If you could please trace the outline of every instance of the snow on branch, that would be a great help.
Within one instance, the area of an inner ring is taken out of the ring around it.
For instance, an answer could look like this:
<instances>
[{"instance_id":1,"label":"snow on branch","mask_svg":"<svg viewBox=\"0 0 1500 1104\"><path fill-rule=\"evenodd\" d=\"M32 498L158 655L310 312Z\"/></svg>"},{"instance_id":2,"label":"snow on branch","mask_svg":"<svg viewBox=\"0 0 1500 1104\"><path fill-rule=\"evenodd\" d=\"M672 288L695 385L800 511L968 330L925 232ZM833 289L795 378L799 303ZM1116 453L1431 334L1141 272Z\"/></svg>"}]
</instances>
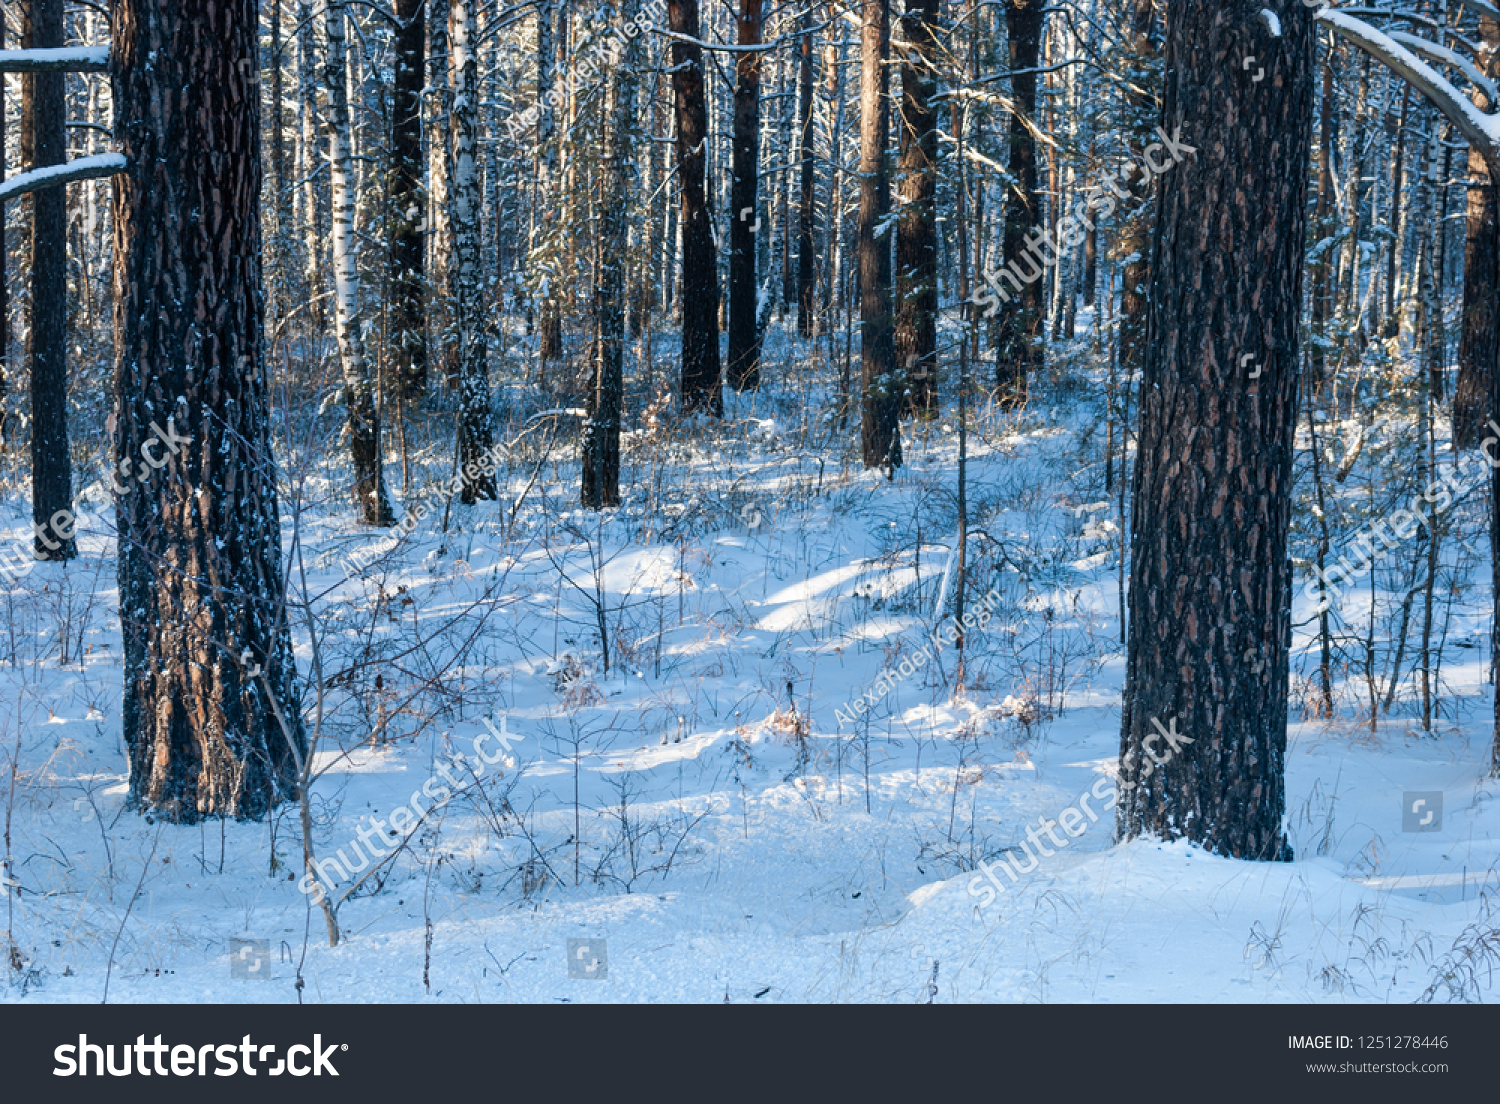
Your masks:
<instances>
[{"instance_id":1,"label":"snow on branch","mask_svg":"<svg viewBox=\"0 0 1500 1104\"><path fill-rule=\"evenodd\" d=\"M1331 27L1335 32L1403 78L1453 123L1483 157L1495 173L1500 177L1500 118L1480 110L1448 80L1405 46L1363 21L1333 9L1326 9L1316 14L1317 19Z\"/></svg>"},{"instance_id":2,"label":"snow on branch","mask_svg":"<svg viewBox=\"0 0 1500 1104\"><path fill-rule=\"evenodd\" d=\"M71 72L106 72L109 66L109 46L104 46L11 50L0 50L0 73Z\"/></svg>"},{"instance_id":3,"label":"snow on branch","mask_svg":"<svg viewBox=\"0 0 1500 1104\"><path fill-rule=\"evenodd\" d=\"M125 170L127 163L125 156L118 153L104 153L71 160L62 164L47 166L24 172L0 184L0 203L20 195L76 181L113 176Z\"/></svg>"},{"instance_id":4,"label":"snow on branch","mask_svg":"<svg viewBox=\"0 0 1500 1104\"><path fill-rule=\"evenodd\" d=\"M1456 68L1487 97L1491 105L1500 104L1500 96L1497 96L1495 83L1481 73L1475 65L1466 58L1452 50L1435 44L1410 33L1391 31L1388 35L1392 40L1408 47L1421 56Z\"/></svg>"}]
</instances>

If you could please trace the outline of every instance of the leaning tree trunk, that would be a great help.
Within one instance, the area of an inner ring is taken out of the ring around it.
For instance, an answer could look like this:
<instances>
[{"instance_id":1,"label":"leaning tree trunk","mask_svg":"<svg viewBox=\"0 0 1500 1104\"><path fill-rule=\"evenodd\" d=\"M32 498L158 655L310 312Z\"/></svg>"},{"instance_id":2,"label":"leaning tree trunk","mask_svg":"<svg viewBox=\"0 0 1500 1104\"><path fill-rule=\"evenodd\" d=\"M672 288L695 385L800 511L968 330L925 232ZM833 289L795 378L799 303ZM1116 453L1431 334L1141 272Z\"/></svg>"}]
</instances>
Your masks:
<instances>
[{"instance_id":1,"label":"leaning tree trunk","mask_svg":"<svg viewBox=\"0 0 1500 1104\"><path fill-rule=\"evenodd\" d=\"M359 275L357 266L355 173L347 85L346 6L344 0L327 0L323 10L326 47L325 86L328 102L329 163L331 184L332 255L335 327L342 369L354 479L352 495L360 523L375 526L391 526L393 518L383 476L380 421L359 321Z\"/></svg>"},{"instance_id":2,"label":"leaning tree trunk","mask_svg":"<svg viewBox=\"0 0 1500 1104\"><path fill-rule=\"evenodd\" d=\"M1036 107L1037 73L1044 16L1043 0L1005 0L1005 11L1009 42L1012 97L1008 138L1010 180L1006 188L1002 264L1028 277L1017 294L1004 296L996 322L996 382L999 400L1009 405L1025 401L1030 377L1042 367L1044 261L1029 247L1042 233L1042 198L1038 184L1037 145L1033 130Z\"/></svg>"},{"instance_id":3,"label":"leaning tree trunk","mask_svg":"<svg viewBox=\"0 0 1500 1104\"><path fill-rule=\"evenodd\" d=\"M902 105L899 128L901 211L896 240L896 321L895 344L897 364L906 371L905 412L929 418L937 415L936 367L937 259L936 216L937 119L930 102L936 91L935 67L938 0L908 0L902 26L907 45L902 64Z\"/></svg>"},{"instance_id":4,"label":"leaning tree trunk","mask_svg":"<svg viewBox=\"0 0 1500 1104\"><path fill-rule=\"evenodd\" d=\"M67 188L53 187L32 193L32 223L30 243L31 322L28 343L30 384L32 505L35 553L38 559L65 560L76 556L76 545L67 518L71 516L72 491L67 419ZM23 77L22 158L30 169L59 164L66 160L64 73L29 73ZM26 49L63 48L63 0L29 0L24 9L27 15Z\"/></svg>"},{"instance_id":5,"label":"leaning tree trunk","mask_svg":"<svg viewBox=\"0 0 1500 1104\"><path fill-rule=\"evenodd\" d=\"M426 215L422 143L422 96L426 73L426 0L396 0L394 14L398 25L393 36L394 68L391 113L391 141L388 215L391 231L389 263L392 366L390 377L409 399L424 394L427 384L424 247Z\"/></svg>"},{"instance_id":6,"label":"leaning tree trunk","mask_svg":"<svg viewBox=\"0 0 1500 1104\"><path fill-rule=\"evenodd\" d=\"M1489 398L1500 345L1500 238L1500 208L1497 204L1496 182L1489 174L1483 154L1471 146L1468 155L1469 186L1467 192L1466 233L1461 334L1458 351L1459 370L1454 393L1452 418L1454 443L1458 449L1472 449L1480 443L1486 421L1500 408L1489 408ZM1486 77L1500 79L1500 22L1482 17L1478 30L1485 47L1479 56ZM1486 112L1498 108L1477 87L1473 93L1475 105Z\"/></svg>"},{"instance_id":7,"label":"leaning tree trunk","mask_svg":"<svg viewBox=\"0 0 1500 1104\"><path fill-rule=\"evenodd\" d=\"M1291 578L1287 555L1298 388L1299 340L1314 69L1313 14L1297 1L1279 5L1281 37L1268 38L1259 19L1226 19L1220 0L1177 0L1167 11L1163 129L1183 161L1160 178L1133 495L1128 651L1121 749L1119 835L1187 838L1218 854L1250 859L1289 859L1283 821ZM1253 53L1266 76L1257 83L1238 60Z\"/></svg>"},{"instance_id":8,"label":"leaning tree trunk","mask_svg":"<svg viewBox=\"0 0 1500 1104\"><path fill-rule=\"evenodd\" d=\"M671 65L677 120L676 147L681 194L682 284L682 330L681 391L683 412L703 411L720 418L723 412L718 326L719 288L715 247L705 185L708 134L702 49L699 45L699 6L697 0L671 0L669 10L671 30L694 41L672 40Z\"/></svg>"},{"instance_id":9,"label":"leaning tree trunk","mask_svg":"<svg viewBox=\"0 0 1500 1104\"><path fill-rule=\"evenodd\" d=\"M639 36L634 36L610 68L605 114L604 163L600 166L602 198L599 213L597 240L598 283L595 292L595 378L589 394L583 446L581 502L588 509L619 506L620 436L623 395L623 354L626 341L624 309L628 187L632 177L634 120ZM635 20L640 0L622 0L618 21L623 25Z\"/></svg>"},{"instance_id":10,"label":"leaning tree trunk","mask_svg":"<svg viewBox=\"0 0 1500 1104\"><path fill-rule=\"evenodd\" d=\"M474 46L475 22L473 0L452 0L449 14L448 43L453 79L452 133L453 207L451 218L454 246L454 329L457 341L460 377L458 423L459 465L464 477L461 500L465 504L498 498L492 467L484 469L495 444L489 401L487 351L484 339L479 268L481 241L480 212L480 184L478 172L478 65Z\"/></svg>"},{"instance_id":11,"label":"leaning tree trunk","mask_svg":"<svg viewBox=\"0 0 1500 1104\"><path fill-rule=\"evenodd\" d=\"M758 195L761 62L760 52L743 52L736 56L732 145L732 168L729 273L729 301L727 374L730 385L739 391L752 390L760 385L760 340L758 328L755 226L759 226ZM737 44L743 47L760 46L762 34L762 0L740 0L737 15Z\"/></svg>"},{"instance_id":12,"label":"leaning tree trunk","mask_svg":"<svg viewBox=\"0 0 1500 1104\"><path fill-rule=\"evenodd\" d=\"M865 468L884 467L892 472L902 464L899 418L904 388L896 370L892 294L892 271L889 239L880 233L887 214L889 189L886 167L888 77L886 63L890 44L889 0L863 0L861 49L860 202L858 223L861 324L862 456Z\"/></svg>"},{"instance_id":13,"label":"leaning tree trunk","mask_svg":"<svg viewBox=\"0 0 1500 1104\"><path fill-rule=\"evenodd\" d=\"M122 711L133 804L171 821L194 822L207 815L259 819L295 790L295 764L305 747L285 603L275 469L270 450L268 390L262 349L261 174L255 0L186 5L180 0L116 0L113 10L112 85L118 147L129 163L114 185L115 456L136 470L118 486L120 612L126 654ZM147 455L165 464L138 477L137 461ZM151 442L169 435L177 452Z\"/></svg>"}]
</instances>

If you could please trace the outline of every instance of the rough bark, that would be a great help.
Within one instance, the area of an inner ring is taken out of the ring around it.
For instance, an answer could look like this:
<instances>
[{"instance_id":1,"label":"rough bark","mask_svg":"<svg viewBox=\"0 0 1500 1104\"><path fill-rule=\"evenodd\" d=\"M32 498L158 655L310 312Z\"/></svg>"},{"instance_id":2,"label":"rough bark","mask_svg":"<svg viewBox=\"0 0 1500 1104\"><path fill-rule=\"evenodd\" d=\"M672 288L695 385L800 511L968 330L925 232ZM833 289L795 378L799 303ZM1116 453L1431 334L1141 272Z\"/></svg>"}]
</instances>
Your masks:
<instances>
[{"instance_id":1,"label":"rough bark","mask_svg":"<svg viewBox=\"0 0 1500 1104\"><path fill-rule=\"evenodd\" d=\"M1467 450L1479 446L1486 421L1499 409L1488 404L1500 348L1500 216L1496 187L1482 153L1471 147L1468 154L1469 186L1467 191L1466 234L1461 331L1458 353L1459 370L1454 392L1452 420L1455 447ZM1500 23L1488 18L1480 20L1480 37L1483 44L1479 59L1481 70L1492 79L1500 77ZM1496 108L1478 89L1472 96L1482 111Z\"/></svg>"},{"instance_id":2,"label":"rough bark","mask_svg":"<svg viewBox=\"0 0 1500 1104\"><path fill-rule=\"evenodd\" d=\"M478 64L474 46L475 18L472 0L452 0L449 12L448 42L453 76L453 102L451 119L453 206L450 218L454 243L454 328L460 374L458 424L459 464L464 477L461 501L466 504L498 498L493 472L482 467L494 449L494 435L490 406L487 347L484 338L479 267L481 242L479 177L478 170Z\"/></svg>"},{"instance_id":3,"label":"rough bark","mask_svg":"<svg viewBox=\"0 0 1500 1104\"><path fill-rule=\"evenodd\" d=\"M1298 389L1299 325L1306 240L1307 161L1313 125L1313 14L1297 2L1279 6L1282 36L1268 40L1258 20L1240 17L1216 0L1179 0L1167 9L1163 130L1197 149L1160 178L1133 498L1128 652L1121 748L1118 830L1123 838L1146 834L1193 840L1215 853L1248 859L1285 860L1291 852L1282 830L1291 586L1287 549ZM1250 53L1266 71L1258 83L1236 61ZM1247 358L1262 369L1257 379L1248 380ZM1177 734L1175 750L1156 726Z\"/></svg>"},{"instance_id":4,"label":"rough bark","mask_svg":"<svg viewBox=\"0 0 1500 1104\"><path fill-rule=\"evenodd\" d=\"M863 0L861 49L860 202L858 222L861 338L862 458L866 468L882 467L892 471L902 463L899 416L904 392L903 381L896 371L892 287L891 247L889 237L877 234L886 218L889 192L886 164L888 80L886 62L890 46L889 0Z\"/></svg>"},{"instance_id":5,"label":"rough bark","mask_svg":"<svg viewBox=\"0 0 1500 1104\"><path fill-rule=\"evenodd\" d=\"M901 215L896 231L896 324L895 343L897 364L906 371L905 413L931 417L938 413L936 381L936 315L938 306L936 212L937 117L929 102L936 92L936 28L939 0L907 0L902 36L909 45L903 55L901 115L899 128Z\"/></svg>"},{"instance_id":6,"label":"rough bark","mask_svg":"<svg viewBox=\"0 0 1500 1104\"><path fill-rule=\"evenodd\" d=\"M1128 380L1140 371L1144 344L1151 254L1152 198L1141 173L1132 173L1124 186L1129 196L1119 248L1126 260L1122 268L1119 343L1120 366ZM1142 148L1151 140L1146 137L1160 118L1158 98L1150 91L1157 88L1160 45L1157 18L1157 0L1135 0L1129 66L1131 86L1125 97L1130 110L1129 127L1135 147Z\"/></svg>"},{"instance_id":7,"label":"rough bark","mask_svg":"<svg viewBox=\"0 0 1500 1104\"><path fill-rule=\"evenodd\" d=\"M1017 293L1002 299L995 327L997 397L1004 404L1024 403L1030 376L1043 365L1044 310L1043 306L1044 262L1031 249L1043 232L1042 196L1039 189L1036 139L1030 127L1035 126L1037 74L1044 16L1043 0L1005 0L1012 96L1008 133L1008 167L1011 179L1006 188L1001 264L1030 276Z\"/></svg>"},{"instance_id":8,"label":"rough bark","mask_svg":"<svg viewBox=\"0 0 1500 1104\"><path fill-rule=\"evenodd\" d=\"M695 44L674 39L670 50L677 123L676 149L681 197L682 280L682 320L681 389L683 412L701 411L722 418L723 405L718 327L719 290L716 253L705 185L708 134L702 50ZM698 0L672 0L669 6L670 29L681 35L700 40Z\"/></svg>"},{"instance_id":9,"label":"rough bark","mask_svg":"<svg viewBox=\"0 0 1500 1104\"><path fill-rule=\"evenodd\" d=\"M394 12L398 25L393 37L394 63L391 116L388 216L391 229L389 264L390 289L389 310L392 360L391 377L409 399L424 394L427 384L424 240L426 213L422 142L422 95L426 73L426 0L396 0Z\"/></svg>"},{"instance_id":10,"label":"rough bark","mask_svg":"<svg viewBox=\"0 0 1500 1104\"><path fill-rule=\"evenodd\" d=\"M303 731L285 610L279 522L262 342L260 125L255 0L185 4L178 0L115 0L112 49L116 140L130 167L114 183L115 409L120 606L125 652L123 719L133 805L168 820L191 823L209 815L261 819L275 803L292 796ZM151 442L164 431L177 438L175 452Z\"/></svg>"},{"instance_id":11,"label":"rough bark","mask_svg":"<svg viewBox=\"0 0 1500 1104\"><path fill-rule=\"evenodd\" d=\"M816 194L813 121L813 8L809 5L803 15L799 41L798 122L799 199L798 224L798 333L805 339L813 337L814 327Z\"/></svg>"},{"instance_id":12,"label":"rough bark","mask_svg":"<svg viewBox=\"0 0 1500 1104\"><path fill-rule=\"evenodd\" d=\"M600 205L597 256L599 276L595 294L595 376L588 400L588 417L584 431L581 500L584 507L595 509L619 505L620 435L623 399L623 357L626 341L624 312L627 202L633 157L633 135L639 38L635 36L611 66L605 112L604 163L601 167L602 201ZM618 7L621 25L636 18L640 0L624 0Z\"/></svg>"},{"instance_id":13,"label":"rough bark","mask_svg":"<svg viewBox=\"0 0 1500 1104\"><path fill-rule=\"evenodd\" d=\"M760 52L745 52L736 56L732 142L732 168L729 273L727 376L730 385L740 391L756 389L760 379L760 338L757 314L758 296L755 227L759 226L758 199L761 62ZM738 46L759 46L762 38L762 0L740 0L736 18Z\"/></svg>"},{"instance_id":14,"label":"rough bark","mask_svg":"<svg viewBox=\"0 0 1500 1104\"><path fill-rule=\"evenodd\" d=\"M72 478L68 442L67 405L67 335L68 313L67 248L67 188L57 186L31 193L32 221L30 244L31 321L27 348L30 383L31 430L30 447L35 554L39 560L68 560L77 554L67 519L72 506ZM66 161L64 73L53 72L22 75L22 160L30 170ZM63 0L29 0L24 9L27 17L24 41L27 49L63 47Z\"/></svg>"}]
</instances>

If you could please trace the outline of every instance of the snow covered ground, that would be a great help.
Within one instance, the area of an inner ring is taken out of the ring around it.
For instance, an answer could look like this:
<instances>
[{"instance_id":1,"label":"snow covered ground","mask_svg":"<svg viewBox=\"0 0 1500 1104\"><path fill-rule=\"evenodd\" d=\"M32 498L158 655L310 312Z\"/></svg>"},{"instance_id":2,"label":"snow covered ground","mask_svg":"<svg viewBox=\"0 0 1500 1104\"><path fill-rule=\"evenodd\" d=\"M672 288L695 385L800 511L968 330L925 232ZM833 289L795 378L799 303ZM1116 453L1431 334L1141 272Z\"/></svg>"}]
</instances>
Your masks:
<instances>
[{"instance_id":1,"label":"snow covered ground","mask_svg":"<svg viewBox=\"0 0 1500 1104\"><path fill-rule=\"evenodd\" d=\"M852 464L824 407L792 392L738 400L706 445L649 426L626 445L627 504L603 518L576 510L576 449L531 431L513 450L505 506L454 507L445 545L437 509L405 541L353 527L337 493L281 513L300 526L320 628L325 714L313 806L318 858L359 866L360 830L403 804L430 813L391 862L338 878L339 893L370 874L337 911L344 939L332 949L304 892L295 806L265 824L159 825L123 809L127 773L119 733L120 641L109 534L85 531L78 562L43 566L0 591L0 805L16 876L0 908L14 944L5 1000L114 1002L265 1001L305 1001L1089 1001L1397 1001L1495 998L1493 902L1500 901L1500 804L1488 772L1493 690L1487 683L1488 578L1450 605L1443 665L1445 716L1427 736L1414 721L1409 689L1372 730L1348 670L1337 720L1309 721L1294 700L1287 769L1292 864L1249 864L1145 839L1115 847L1108 811L1058 847L1036 826L1037 866L994 896L976 864L1023 854L1028 829L1073 807L1103 811L1119 746L1120 637L1117 497L1106 494L1095 392L1060 379L1021 420L986 413L970 442L972 604L992 588L1000 595L992 621L970 640L961 696L951 646L910 675L881 677L923 647L950 592L957 438L952 420L906 429L906 466L891 483ZM487 716L513 736L513 751L476 778L444 765L487 733ZM1439 793L1443 804L1425 832L1402 831L1409 794ZM1297 600L1294 671L1313 671L1307 610ZM406 501L448 473L446 454L418 466ZM338 562L363 548L380 553L351 580ZM299 675L310 684L313 654L305 629L297 633ZM23 534L24 500L5 502L4 532ZM849 724L850 703L878 686L874 703ZM597 629L600 605L610 634L607 671Z\"/></svg>"}]
</instances>

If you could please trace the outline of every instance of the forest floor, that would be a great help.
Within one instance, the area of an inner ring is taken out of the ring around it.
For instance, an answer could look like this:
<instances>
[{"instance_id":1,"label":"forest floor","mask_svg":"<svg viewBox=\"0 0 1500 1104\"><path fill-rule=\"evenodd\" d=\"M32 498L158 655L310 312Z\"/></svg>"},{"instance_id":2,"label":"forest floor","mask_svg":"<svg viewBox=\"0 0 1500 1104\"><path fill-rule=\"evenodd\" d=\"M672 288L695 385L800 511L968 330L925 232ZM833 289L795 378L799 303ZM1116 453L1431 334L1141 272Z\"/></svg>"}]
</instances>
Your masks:
<instances>
[{"instance_id":1,"label":"forest floor","mask_svg":"<svg viewBox=\"0 0 1500 1104\"><path fill-rule=\"evenodd\" d=\"M296 883L303 860L294 804L267 823L157 824L126 809L113 541L104 529L82 533L81 556L0 588L0 810L15 874L0 907L14 949L0 999L19 1001L272 1002L303 1002L894 1001L1332 1001L1495 1000L1500 959L1500 783L1488 778L1492 723L1487 556L1445 607L1439 721L1423 733L1409 678L1372 728L1358 662L1340 663L1336 718L1313 720L1304 703L1317 652L1298 574L1285 822L1297 859L1280 865L1224 860L1182 843L1113 843L1112 787L1120 725L1119 484L1105 492L1103 374L1065 366L1041 382L1025 415L981 411L969 440L970 608L993 589L994 616L968 639L962 692L951 645L906 677L879 678L919 650L952 600L958 436L952 417L904 429L906 466L892 480L859 469L824 397L795 389L803 353L773 342L762 396L731 396L724 426L642 426L625 441L625 505L600 517L577 509L576 445L519 414L507 420L506 503L443 510L441 498L408 539L355 527L336 489L344 468L286 457L285 528L301 530L295 588L316 610L324 717L313 798L317 855L354 864L361 826L403 804L430 811L406 845L338 906L343 941L329 948L322 917ZM433 810L448 755L473 752L487 716L512 736L512 751ZM976 863L1018 859L1030 825L1049 854L993 895ZM415 453L406 508L452 469L449 453ZM0 507L0 533L25 533L25 483L13 481ZM308 628L293 633L309 716L318 697ZM1402 831L1413 793L1436 813L1423 831ZM1038 824L1074 808L1063 827L1080 831L1057 848ZM337 880L341 895L369 869Z\"/></svg>"}]
</instances>

